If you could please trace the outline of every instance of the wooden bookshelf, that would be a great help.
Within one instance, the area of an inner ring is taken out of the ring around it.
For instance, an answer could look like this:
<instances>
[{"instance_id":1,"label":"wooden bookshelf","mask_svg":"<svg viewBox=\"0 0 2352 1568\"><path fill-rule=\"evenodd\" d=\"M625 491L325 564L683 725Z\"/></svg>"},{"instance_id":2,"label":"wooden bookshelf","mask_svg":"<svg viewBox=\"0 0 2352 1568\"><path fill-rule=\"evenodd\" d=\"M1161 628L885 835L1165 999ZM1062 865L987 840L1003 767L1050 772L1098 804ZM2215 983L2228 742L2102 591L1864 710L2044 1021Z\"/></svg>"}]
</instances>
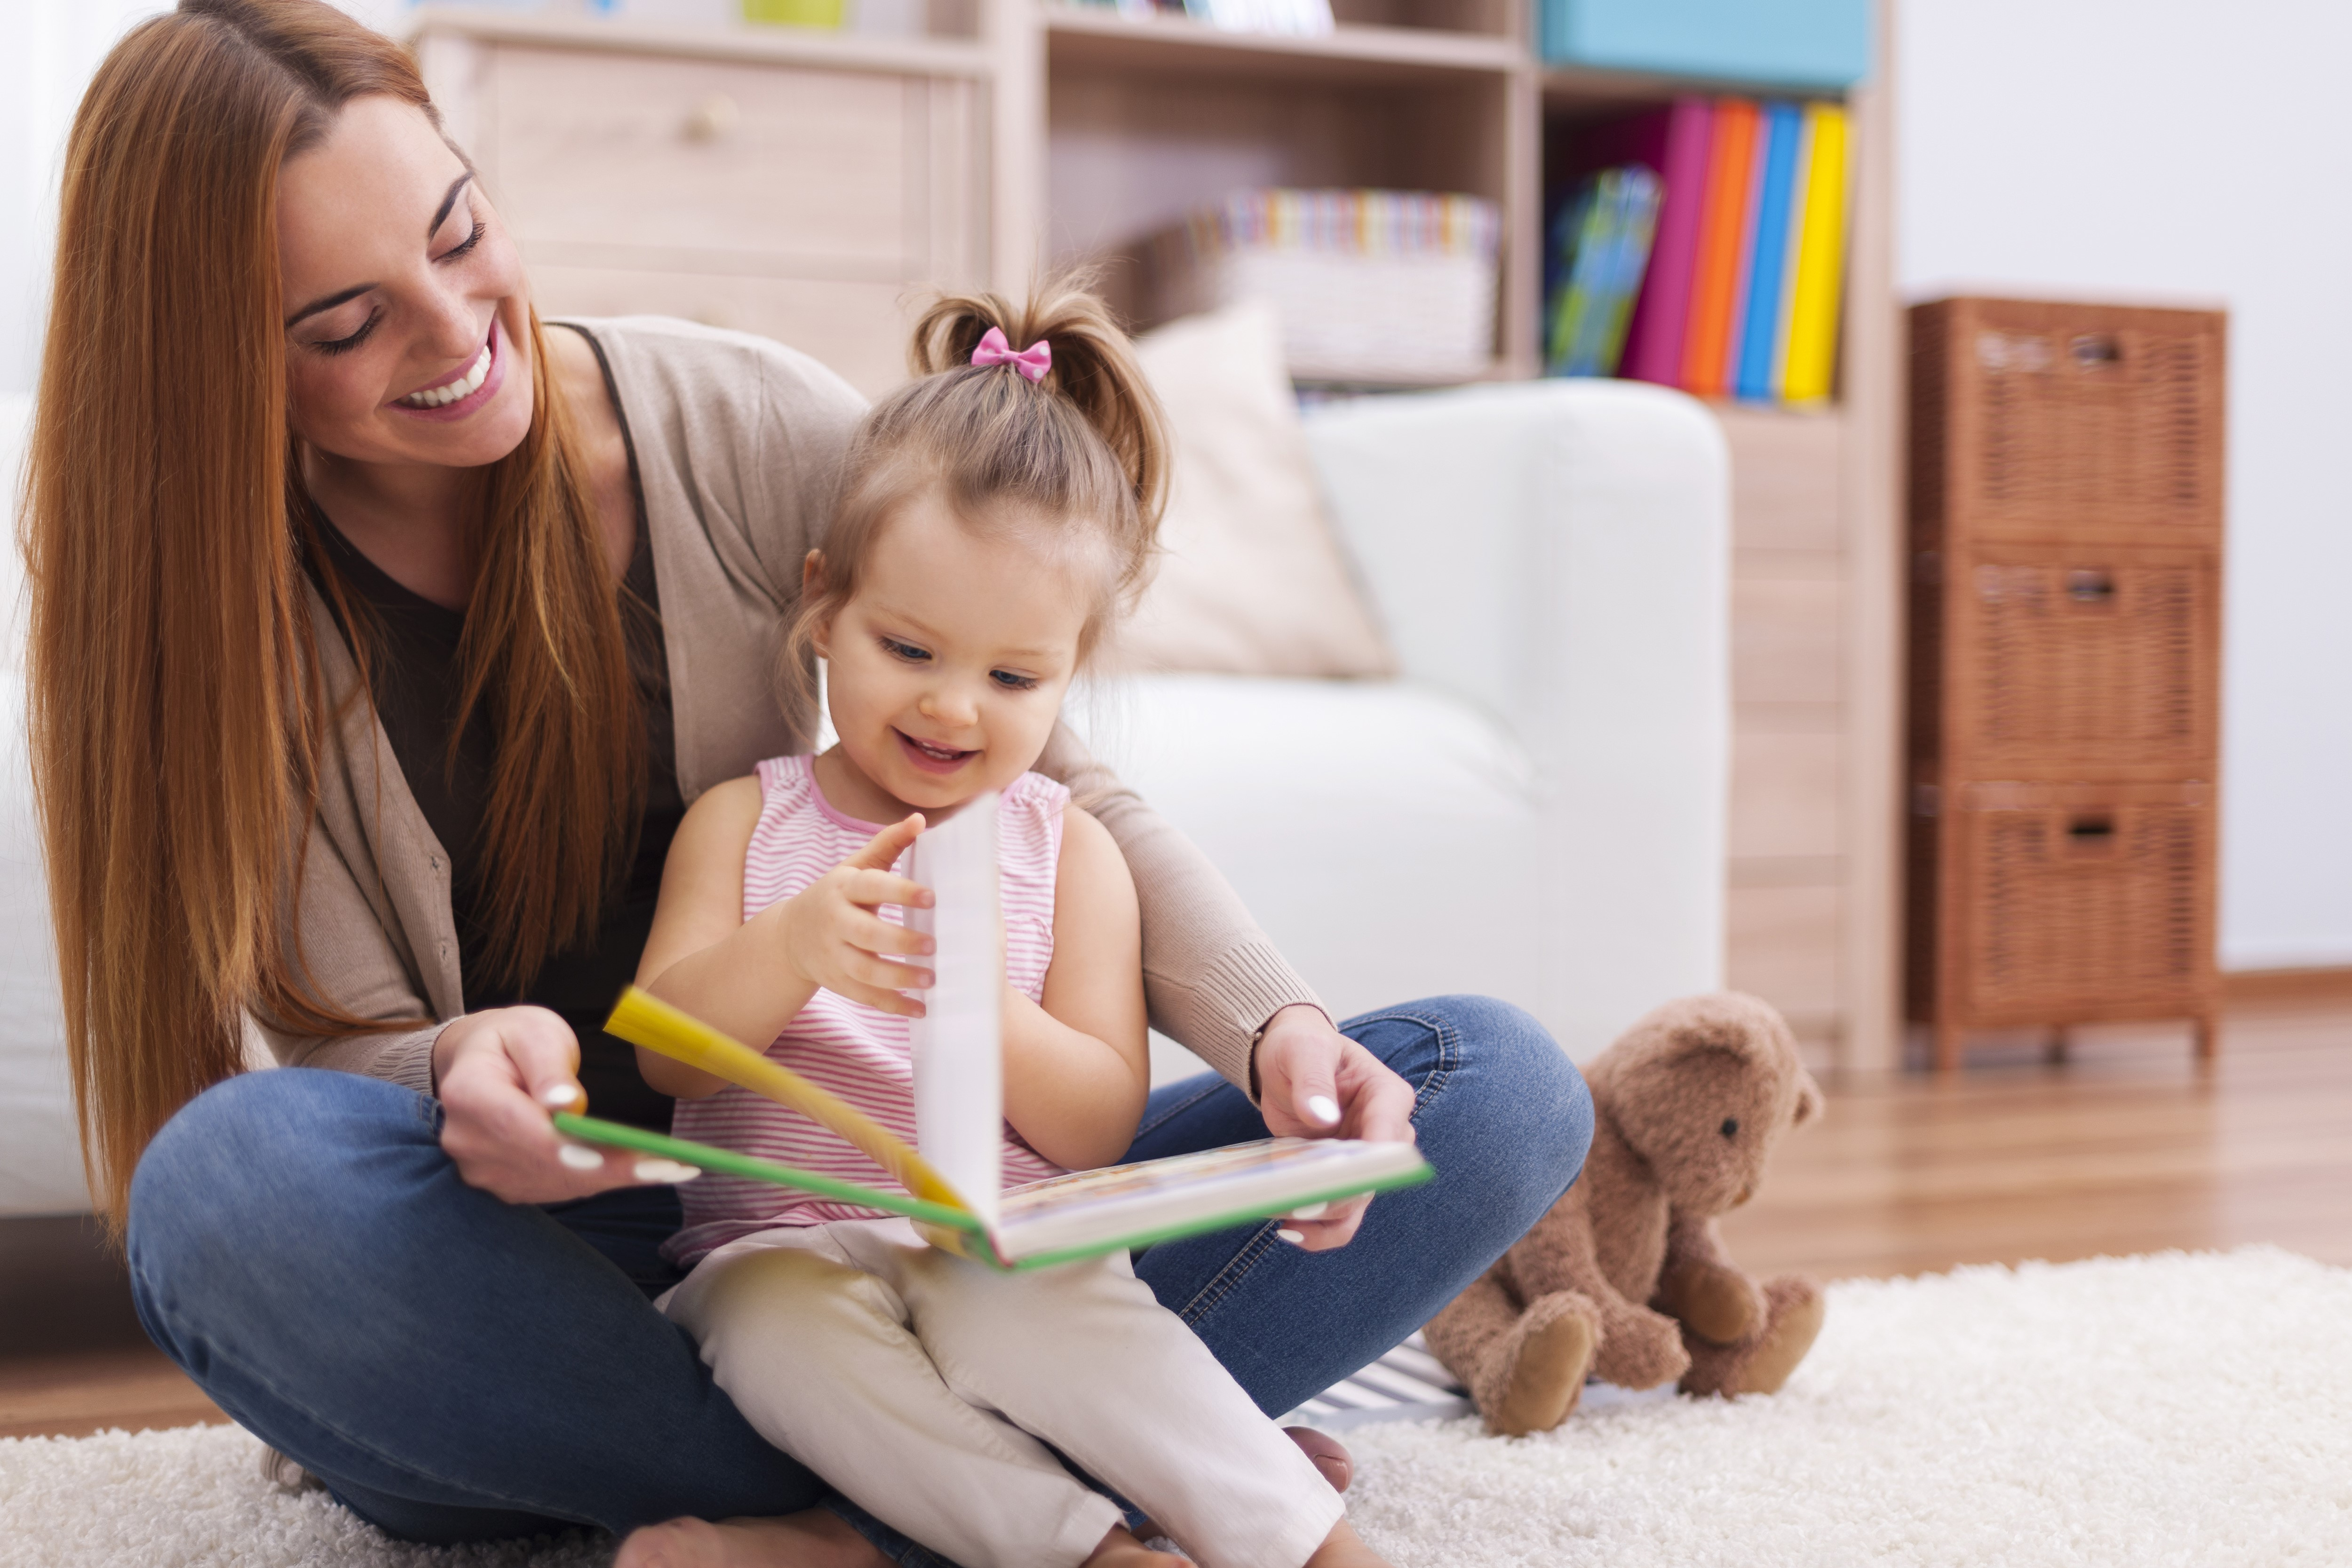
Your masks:
<instances>
[{"instance_id":1,"label":"wooden bookshelf","mask_svg":"<svg viewBox=\"0 0 2352 1568\"><path fill-rule=\"evenodd\" d=\"M770 334L819 355L871 394L898 379L908 301L926 285L1021 285L1039 265L1111 256L1235 187L1351 185L1466 192L1496 203L1505 221L1493 378L1536 374L1547 127L1601 119L1727 84L1546 66L1534 53L1528 0L1335 0L1336 31L1307 37L1230 34L1180 17L1129 18L1068 0L932 0L933 37L889 38L757 27L697 27L425 5L408 21L434 93L508 212L551 310L665 311ZM1727 952L1729 979L1781 1005L1822 1062L1868 1071L1899 1062L1897 874L1899 336L1889 268L1891 112L1883 88L1851 95L1856 168L1840 400L1827 411L1722 408L1735 456L1735 745ZM1880 4L1881 81L1892 8Z\"/></svg>"}]
</instances>

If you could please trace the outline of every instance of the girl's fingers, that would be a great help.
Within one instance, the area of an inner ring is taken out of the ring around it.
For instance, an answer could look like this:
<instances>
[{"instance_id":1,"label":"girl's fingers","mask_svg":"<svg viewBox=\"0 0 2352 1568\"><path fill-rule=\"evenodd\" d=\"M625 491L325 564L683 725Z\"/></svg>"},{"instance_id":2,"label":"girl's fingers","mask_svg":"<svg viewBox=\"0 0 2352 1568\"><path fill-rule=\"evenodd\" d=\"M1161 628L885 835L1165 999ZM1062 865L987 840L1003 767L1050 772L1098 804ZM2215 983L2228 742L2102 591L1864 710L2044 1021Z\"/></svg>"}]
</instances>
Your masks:
<instances>
[{"instance_id":1,"label":"girl's fingers","mask_svg":"<svg viewBox=\"0 0 2352 1568\"><path fill-rule=\"evenodd\" d=\"M876 916L861 911L848 918L843 935L853 946L869 952L926 956L935 950L935 941L929 936L882 920Z\"/></svg>"},{"instance_id":2,"label":"girl's fingers","mask_svg":"<svg viewBox=\"0 0 2352 1568\"><path fill-rule=\"evenodd\" d=\"M842 970L846 976L861 984L893 991L927 989L937 982L934 972L927 966L900 963L853 949L843 960Z\"/></svg>"},{"instance_id":3,"label":"girl's fingers","mask_svg":"<svg viewBox=\"0 0 2352 1568\"><path fill-rule=\"evenodd\" d=\"M841 985L828 988L847 998L892 1015L914 1018L925 1016L924 1005L919 1000L906 996L896 991L845 979Z\"/></svg>"},{"instance_id":4,"label":"girl's fingers","mask_svg":"<svg viewBox=\"0 0 2352 1568\"><path fill-rule=\"evenodd\" d=\"M853 904L867 908L893 905L908 908L929 908L933 902L933 894L920 884L886 870L862 869L852 872L845 883L845 894Z\"/></svg>"},{"instance_id":5,"label":"girl's fingers","mask_svg":"<svg viewBox=\"0 0 2352 1568\"><path fill-rule=\"evenodd\" d=\"M884 828L843 863L846 867L887 870L921 834L926 823L919 812Z\"/></svg>"}]
</instances>

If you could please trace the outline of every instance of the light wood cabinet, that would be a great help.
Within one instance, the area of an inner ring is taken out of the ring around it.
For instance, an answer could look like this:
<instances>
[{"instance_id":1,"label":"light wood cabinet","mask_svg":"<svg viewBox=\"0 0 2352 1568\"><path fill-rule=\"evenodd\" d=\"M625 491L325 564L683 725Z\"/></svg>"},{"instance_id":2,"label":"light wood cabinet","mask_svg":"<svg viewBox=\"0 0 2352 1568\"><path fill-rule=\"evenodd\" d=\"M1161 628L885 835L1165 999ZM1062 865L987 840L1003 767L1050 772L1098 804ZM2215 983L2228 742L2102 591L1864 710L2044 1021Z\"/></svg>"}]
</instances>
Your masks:
<instances>
[{"instance_id":1,"label":"light wood cabinet","mask_svg":"<svg viewBox=\"0 0 2352 1568\"><path fill-rule=\"evenodd\" d=\"M1230 190L1267 185L1356 185L1469 192L1496 203L1505 222L1493 377L1532 375L1540 281L1543 147L1562 128L1661 102L1701 84L1546 67L1534 56L1527 0L1334 0L1339 29L1316 38L1246 35L1056 0L932 0L933 36L891 39L776 28L704 28L425 5L411 19L429 84L517 232L547 310L666 312L768 334L817 355L871 395L898 382L910 307L927 287L985 283L1017 290L1041 264L1109 258ZM1853 94L1856 165L1840 405L1824 413L1722 407L1734 462L1734 751L1726 939L1729 983L1762 994L1788 1013L1817 1061L1868 1070L1898 1061L1897 900L1900 557L1895 508L1900 406L1888 236L1890 112L1883 89ZM1132 301L1115 260L1106 284L1115 302Z\"/></svg>"}]
</instances>

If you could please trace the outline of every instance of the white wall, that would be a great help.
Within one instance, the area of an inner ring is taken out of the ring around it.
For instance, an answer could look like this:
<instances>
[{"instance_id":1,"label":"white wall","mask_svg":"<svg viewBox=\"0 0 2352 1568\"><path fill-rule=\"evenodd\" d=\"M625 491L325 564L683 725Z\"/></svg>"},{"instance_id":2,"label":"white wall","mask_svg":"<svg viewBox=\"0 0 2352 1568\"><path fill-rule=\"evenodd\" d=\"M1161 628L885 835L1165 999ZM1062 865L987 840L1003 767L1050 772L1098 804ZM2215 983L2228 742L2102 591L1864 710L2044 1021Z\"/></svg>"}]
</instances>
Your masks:
<instances>
[{"instance_id":1,"label":"white wall","mask_svg":"<svg viewBox=\"0 0 2352 1568\"><path fill-rule=\"evenodd\" d=\"M2352 156L2341 120L2343 61L2352 57L2352 6L2323 0L1897 0L1898 279L1914 299L1969 288L2032 297L2184 296L2225 302L2231 312L2221 902L2221 961L2229 969L2352 963Z\"/></svg>"}]
</instances>

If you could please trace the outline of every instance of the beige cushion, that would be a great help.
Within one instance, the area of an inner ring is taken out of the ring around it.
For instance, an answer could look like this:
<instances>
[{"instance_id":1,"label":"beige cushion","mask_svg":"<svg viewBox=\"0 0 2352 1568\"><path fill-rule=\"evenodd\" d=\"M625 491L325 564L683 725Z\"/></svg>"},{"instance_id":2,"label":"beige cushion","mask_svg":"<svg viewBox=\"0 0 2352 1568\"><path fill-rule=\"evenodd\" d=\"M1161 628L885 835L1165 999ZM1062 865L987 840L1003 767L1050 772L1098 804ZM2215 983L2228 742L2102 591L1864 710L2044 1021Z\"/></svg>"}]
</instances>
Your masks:
<instances>
[{"instance_id":1,"label":"beige cushion","mask_svg":"<svg viewBox=\"0 0 2352 1568\"><path fill-rule=\"evenodd\" d=\"M1391 676L1396 663L1351 576L1325 513L1282 354L1279 323L1270 306L1246 303L1170 323L1139 340L1141 363L1167 407L1175 442L1170 504L1159 536L1163 551L1155 578L1118 640L1119 662L1136 669L1301 677Z\"/></svg>"}]
</instances>

